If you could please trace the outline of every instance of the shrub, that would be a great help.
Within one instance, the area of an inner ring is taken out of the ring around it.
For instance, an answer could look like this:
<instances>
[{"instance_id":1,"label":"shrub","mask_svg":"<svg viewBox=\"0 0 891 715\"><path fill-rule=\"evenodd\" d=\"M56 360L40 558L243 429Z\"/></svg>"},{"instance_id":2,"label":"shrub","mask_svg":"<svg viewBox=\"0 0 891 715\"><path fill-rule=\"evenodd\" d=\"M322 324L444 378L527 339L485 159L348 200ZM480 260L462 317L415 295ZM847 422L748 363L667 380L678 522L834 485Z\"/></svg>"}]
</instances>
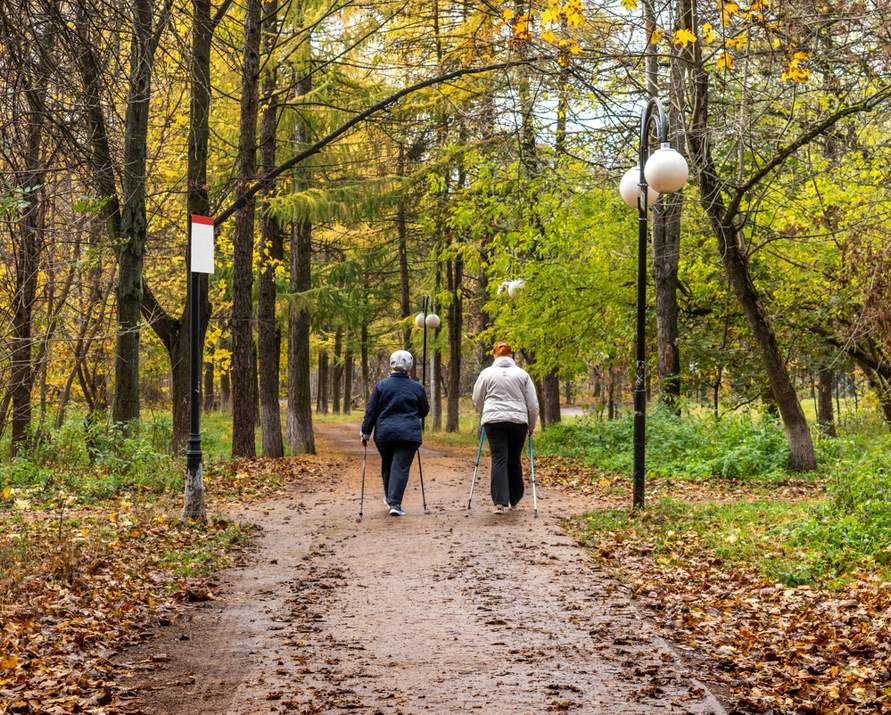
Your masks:
<instances>
[{"instance_id":1,"label":"shrub","mask_svg":"<svg viewBox=\"0 0 891 715\"><path fill-rule=\"evenodd\" d=\"M647 419L647 469L649 474L696 479L716 477L737 479L758 478L772 479L785 475L789 454L782 426L773 417L744 414L728 416L719 421L705 416L678 416L665 408L656 408ZM604 422L590 419L550 427L538 442L542 454L558 454L579 459L602 470L620 473L631 473L633 466L632 436L633 416L629 415L617 420Z\"/></svg>"}]
</instances>

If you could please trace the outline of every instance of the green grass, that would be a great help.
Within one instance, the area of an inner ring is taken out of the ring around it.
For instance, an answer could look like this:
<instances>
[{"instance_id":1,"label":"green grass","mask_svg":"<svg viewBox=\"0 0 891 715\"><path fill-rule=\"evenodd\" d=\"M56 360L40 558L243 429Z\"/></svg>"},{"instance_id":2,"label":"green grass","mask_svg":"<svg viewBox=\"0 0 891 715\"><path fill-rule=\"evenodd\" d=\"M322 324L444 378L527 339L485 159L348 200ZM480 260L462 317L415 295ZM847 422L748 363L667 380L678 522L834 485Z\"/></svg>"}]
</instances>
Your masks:
<instances>
[{"instance_id":1,"label":"green grass","mask_svg":"<svg viewBox=\"0 0 891 715\"><path fill-rule=\"evenodd\" d=\"M750 491L750 499L729 503L692 504L664 499L641 515L632 517L623 509L590 513L581 518L582 532L590 536L605 532L633 533L654 543L660 554L678 555L692 535L710 556L734 564L750 564L767 577L791 585L816 582L837 586L857 570L891 577L891 438L885 425L869 420L855 422L839 438L831 439L815 433L819 471L811 477L826 487L820 497L795 502L785 499L753 497L774 492L789 479L801 479L803 475L787 470L788 452L781 424L771 418L743 413L717 421L705 414L679 417L658 409L649 420L647 440L648 474L696 480L730 480ZM548 429L540 443L542 452L571 457L608 472L630 473L632 464L630 418L607 422L585 420Z\"/></svg>"},{"instance_id":2,"label":"green grass","mask_svg":"<svg viewBox=\"0 0 891 715\"><path fill-rule=\"evenodd\" d=\"M249 530L239 524L231 523L226 528L216 532L210 539L199 543L197 547L170 551L164 554L161 562L164 567L172 571L181 577L188 578L204 577L226 566L228 562L226 555L233 547L248 543L250 536Z\"/></svg>"},{"instance_id":3,"label":"green grass","mask_svg":"<svg viewBox=\"0 0 891 715\"><path fill-rule=\"evenodd\" d=\"M584 544L596 545L604 533L639 538L654 546L654 554L667 560L670 565L698 559L718 559L728 568L751 566L766 578L789 585L816 583L832 588L843 586L854 572L875 573L886 579L891 577L891 552L888 547L891 534L885 526L883 541L874 523L848 519L833 511L832 500L790 502L763 499L730 503L710 503L693 505L675 499L662 499L642 514L629 514L628 510L616 509L593 512L578 518L575 524Z\"/></svg>"},{"instance_id":4,"label":"green grass","mask_svg":"<svg viewBox=\"0 0 891 715\"><path fill-rule=\"evenodd\" d=\"M647 437L647 469L649 474L694 479L715 478L777 480L787 477L788 450L782 428L775 419L744 414L728 416L719 421L706 416L677 416L667 410L656 408L648 418ZM632 439L633 417L628 415L612 421L599 421L593 418L584 418L551 426L538 441L539 452L578 459L601 470L614 473L631 473L633 465Z\"/></svg>"}]
</instances>

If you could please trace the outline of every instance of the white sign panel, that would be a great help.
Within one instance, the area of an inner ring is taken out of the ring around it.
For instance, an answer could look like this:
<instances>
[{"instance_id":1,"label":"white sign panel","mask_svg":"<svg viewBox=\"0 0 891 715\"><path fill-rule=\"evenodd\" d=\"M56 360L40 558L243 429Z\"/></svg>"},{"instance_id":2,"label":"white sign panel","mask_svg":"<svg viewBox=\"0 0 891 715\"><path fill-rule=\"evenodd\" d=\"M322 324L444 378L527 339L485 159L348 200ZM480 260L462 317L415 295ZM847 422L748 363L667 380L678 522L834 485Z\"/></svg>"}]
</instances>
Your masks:
<instances>
[{"instance_id":1,"label":"white sign panel","mask_svg":"<svg viewBox=\"0 0 891 715\"><path fill-rule=\"evenodd\" d=\"M212 218L193 214L191 218L191 263L190 268L192 272L214 274L214 226Z\"/></svg>"}]
</instances>

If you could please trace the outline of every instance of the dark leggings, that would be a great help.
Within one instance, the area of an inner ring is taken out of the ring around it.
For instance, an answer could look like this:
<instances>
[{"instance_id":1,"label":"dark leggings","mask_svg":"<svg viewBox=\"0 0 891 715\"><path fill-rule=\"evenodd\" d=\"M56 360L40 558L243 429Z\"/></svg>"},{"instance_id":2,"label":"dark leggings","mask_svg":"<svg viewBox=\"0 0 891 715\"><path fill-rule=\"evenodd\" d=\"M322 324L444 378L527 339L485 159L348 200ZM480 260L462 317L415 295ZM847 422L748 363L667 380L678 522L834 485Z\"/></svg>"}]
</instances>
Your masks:
<instances>
[{"instance_id":1,"label":"dark leggings","mask_svg":"<svg viewBox=\"0 0 891 715\"><path fill-rule=\"evenodd\" d=\"M376 445L381 456L382 464L382 476L385 496L390 506L400 506L406 487L412 462L419 447L419 443L411 442L381 442Z\"/></svg>"},{"instance_id":2,"label":"dark leggings","mask_svg":"<svg viewBox=\"0 0 891 715\"><path fill-rule=\"evenodd\" d=\"M517 504L523 497L524 487L521 457L528 430L528 425L509 422L485 423L484 428L489 444L492 457L491 472L491 495L494 504L504 506Z\"/></svg>"}]
</instances>

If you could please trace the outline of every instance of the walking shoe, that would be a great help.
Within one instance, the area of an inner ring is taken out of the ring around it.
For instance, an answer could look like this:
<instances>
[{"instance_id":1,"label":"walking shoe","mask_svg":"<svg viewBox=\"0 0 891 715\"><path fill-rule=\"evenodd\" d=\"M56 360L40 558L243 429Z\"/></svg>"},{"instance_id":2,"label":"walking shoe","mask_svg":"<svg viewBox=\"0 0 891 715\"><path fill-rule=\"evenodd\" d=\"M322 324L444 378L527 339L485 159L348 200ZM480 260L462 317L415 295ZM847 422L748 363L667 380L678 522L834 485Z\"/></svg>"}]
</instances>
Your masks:
<instances>
[{"instance_id":1,"label":"walking shoe","mask_svg":"<svg viewBox=\"0 0 891 715\"><path fill-rule=\"evenodd\" d=\"M499 515L506 513L506 509L504 505L495 505L495 507L492 514Z\"/></svg>"},{"instance_id":2,"label":"walking shoe","mask_svg":"<svg viewBox=\"0 0 891 715\"><path fill-rule=\"evenodd\" d=\"M389 512L389 516L397 516L401 517L406 515L406 512L399 506L391 506Z\"/></svg>"}]
</instances>

